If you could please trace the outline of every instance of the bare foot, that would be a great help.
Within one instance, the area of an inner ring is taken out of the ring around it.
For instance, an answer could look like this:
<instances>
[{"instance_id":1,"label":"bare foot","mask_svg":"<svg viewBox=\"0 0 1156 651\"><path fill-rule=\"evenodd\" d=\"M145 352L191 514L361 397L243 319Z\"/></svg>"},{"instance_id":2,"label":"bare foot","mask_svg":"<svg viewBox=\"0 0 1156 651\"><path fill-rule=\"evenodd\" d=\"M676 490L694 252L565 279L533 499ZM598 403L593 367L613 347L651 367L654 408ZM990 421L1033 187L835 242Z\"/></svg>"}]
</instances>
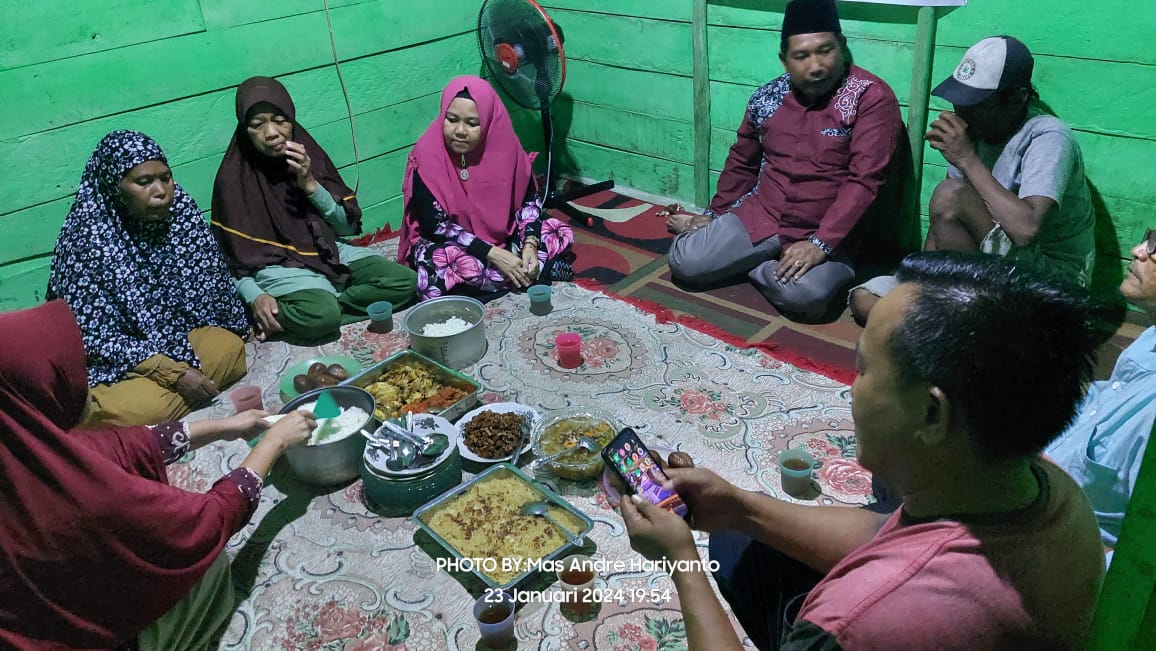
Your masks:
<instances>
[{"instance_id":1,"label":"bare foot","mask_svg":"<svg viewBox=\"0 0 1156 651\"><path fill-rule=\"evenodd\" d=\"M685 213L671 214L666 221L668 231L676 235L699 228L712 221L710 217L706 215L696 215Z\"/></svg>"}]
</instances>

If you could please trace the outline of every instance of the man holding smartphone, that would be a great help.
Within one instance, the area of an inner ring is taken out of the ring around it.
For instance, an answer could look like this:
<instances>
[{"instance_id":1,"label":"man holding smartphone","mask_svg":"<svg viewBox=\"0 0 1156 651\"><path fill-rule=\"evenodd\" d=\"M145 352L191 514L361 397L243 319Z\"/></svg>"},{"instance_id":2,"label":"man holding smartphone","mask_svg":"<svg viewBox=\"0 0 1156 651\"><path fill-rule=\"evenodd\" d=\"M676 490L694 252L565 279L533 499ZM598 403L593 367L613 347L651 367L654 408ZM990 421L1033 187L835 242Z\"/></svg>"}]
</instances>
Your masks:
<instances>
[{"instance_id":1,"label":"man holding smartphone","mask_svg":"<svg viewBox=\"0 0 1156 651\"><path fill-rule=\"evenodd\" d=\"M1079 290L1041 279L1002 257L928 251L906 258L897 273L899 286L880 300L859 341L852 407L861 464L903 496L902 508L887 516L856 508L801 505L742 490L705 469L669 469L671 484L690 508L690 526L711 533L710 555L721 566L714 578L746 632L760 649L1083 649L1105 568L1096 519L1079 487L1058 467L1040 458L1039 452L1068 426L1091 373L1096 338L1087 303ZM675 571L672 575L683 609L689 649L736 649L742 646L704 571ZM620 508L634 548L649 559L700 560L687 522L640 499L625 499Z\"/></svg>"}]
</instances>

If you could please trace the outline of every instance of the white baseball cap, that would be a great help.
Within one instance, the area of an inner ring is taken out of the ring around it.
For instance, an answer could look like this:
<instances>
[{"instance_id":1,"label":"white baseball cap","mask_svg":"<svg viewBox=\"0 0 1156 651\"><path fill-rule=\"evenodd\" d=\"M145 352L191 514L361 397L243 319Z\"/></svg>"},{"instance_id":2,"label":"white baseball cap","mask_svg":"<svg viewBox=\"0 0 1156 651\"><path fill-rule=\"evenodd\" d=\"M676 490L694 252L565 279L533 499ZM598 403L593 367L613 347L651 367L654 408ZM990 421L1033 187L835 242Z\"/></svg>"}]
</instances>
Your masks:
<instances>
[{"instance_id":1,"label":"white baseball cap","mask_svg":"<svg viewBox=\"0 0 1156 651\"><path fill-rule=\"evenodd\" d=\"M957 106L970 106L980 103L996 92L1015 87L1030 87L1034 63L1031 53L1023 43L1011 36L994 36L980 41L967 50L952 75L942 82L932 91L933 95L943 98Z\"/></svg>"}]
</instances>

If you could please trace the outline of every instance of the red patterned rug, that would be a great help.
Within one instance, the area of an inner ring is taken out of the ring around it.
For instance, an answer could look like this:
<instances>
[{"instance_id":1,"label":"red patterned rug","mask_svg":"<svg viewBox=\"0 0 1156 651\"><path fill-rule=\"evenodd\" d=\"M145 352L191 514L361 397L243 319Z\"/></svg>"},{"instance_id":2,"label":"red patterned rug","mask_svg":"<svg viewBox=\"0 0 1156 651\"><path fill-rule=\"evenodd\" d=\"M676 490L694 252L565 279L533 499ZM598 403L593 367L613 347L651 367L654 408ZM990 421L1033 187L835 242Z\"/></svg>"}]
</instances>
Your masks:
<instances>
[{"instance_id":1,"label":"red patterned rug","mask_svg":"<svg viewBox=\"0 0 1156 651\"><path fill-rule=\"evenodd\" d=\"M814 325L796 323L781 316L752 285L744 283L703 291L686 291L672 283L665 255L671 240L663 219L657 215L661 207L607 190L579 200L574 204L591 211L593 218L584 222L573 221L556 211L555 216L572 222L575 230L576 282L606 291L655 315L659 322L674 321L704 332L737 346L758 348L777 358L848 384L854 379L854 347L861 331L846 312L833 323Z\"/></svg>"}]
</instances>

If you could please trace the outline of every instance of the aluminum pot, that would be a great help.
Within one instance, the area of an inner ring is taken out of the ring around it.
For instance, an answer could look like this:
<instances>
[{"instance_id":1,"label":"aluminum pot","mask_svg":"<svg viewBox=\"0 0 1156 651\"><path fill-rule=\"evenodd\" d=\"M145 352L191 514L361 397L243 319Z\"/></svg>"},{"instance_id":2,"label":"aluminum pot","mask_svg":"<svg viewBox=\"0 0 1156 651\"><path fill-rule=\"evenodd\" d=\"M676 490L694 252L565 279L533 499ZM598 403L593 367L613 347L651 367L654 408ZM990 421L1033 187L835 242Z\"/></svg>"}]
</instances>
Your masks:
<instances>
[{"instance_id":1,"label":"aluminum pot","mask_svg":"<svg viewBox=\"0 0 1156 651\"><path fill-rule=\"evenodd\" d=\"M294 474L302 480L313 485L328 486L347 482L359 476L362 458L366 441L362 435L355 433L343 438L311 446L305 445L290 448L285 451L285 457ZM328 391L342 408L359 407L369 415L359 428L372 430L374 423L375 398L362 388L350 386L325 387L304 393L286 404L279 413L286 414L305 404L315 402L321 393Z\"/></svg>"},{"instance_id":2,"label":"aluminum pot","mask_svg":"<svg viewBox=\"0 0 1156 651\"><path fill-rule=\"evenodd\" d=\"M487 348L484 324L485 307L481 302L473 298L462 296L444 296L421 303L410 309L405 316L404 327L408 334L411 347L417 352L452 369L459 370L477 362L485 355ZM453 317L457 317L471 324L466 330L449 336L427 336L422 334L425 325L444 322Z\"/></svg>"}]
</instances>

